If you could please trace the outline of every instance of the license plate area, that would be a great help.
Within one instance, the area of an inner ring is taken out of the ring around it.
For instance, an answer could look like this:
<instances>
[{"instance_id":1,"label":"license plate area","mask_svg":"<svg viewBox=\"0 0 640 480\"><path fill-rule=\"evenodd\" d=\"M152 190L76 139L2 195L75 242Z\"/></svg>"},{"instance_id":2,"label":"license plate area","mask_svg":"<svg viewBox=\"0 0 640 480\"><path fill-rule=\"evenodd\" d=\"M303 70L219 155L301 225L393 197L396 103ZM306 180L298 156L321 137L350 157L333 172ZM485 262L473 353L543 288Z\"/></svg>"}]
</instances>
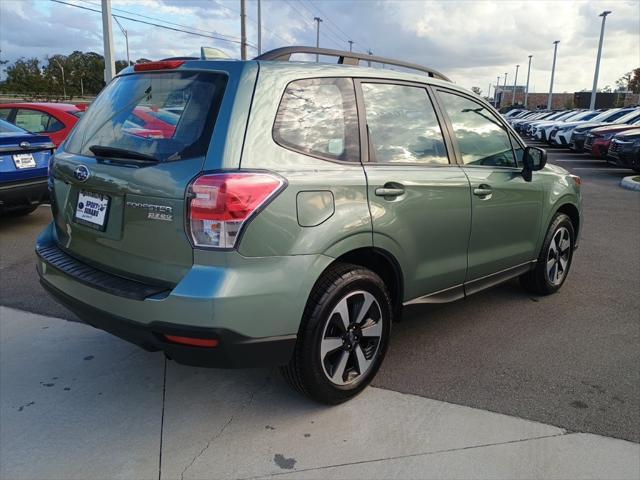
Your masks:
<instances>
[{"instance_id":1,"label":"license plate area","mask_svg":"<svg viewBox=\"0 0 640 480\"><path fill-rule=\"evenodd\" d=\"M36 168L36 161L31 153L25 153L23 154L17 154L13 155L13 161L17 169L21 169Z\"/></svg>"},{"instance_id":2,"label":"license plate area","mask_svg":"<svg viewBox=\"0 0 640 480\"><path fill-rule=\"evenodd\" d=\"M111 198L105 195L86 191L79 191L74 219L78 223L100 231L105 231Z\"/></svg>"}]
</instances>

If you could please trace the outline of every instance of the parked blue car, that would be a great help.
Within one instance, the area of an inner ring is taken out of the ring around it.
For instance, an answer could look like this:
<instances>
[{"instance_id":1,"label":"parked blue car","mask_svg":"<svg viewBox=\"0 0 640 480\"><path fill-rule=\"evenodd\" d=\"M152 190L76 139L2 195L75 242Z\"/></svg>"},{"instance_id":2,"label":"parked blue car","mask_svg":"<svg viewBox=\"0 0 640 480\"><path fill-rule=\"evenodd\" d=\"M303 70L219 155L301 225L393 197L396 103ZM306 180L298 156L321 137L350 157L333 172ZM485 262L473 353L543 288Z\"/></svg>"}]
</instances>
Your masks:
<instances>
[{"instance_id":1,"label":"parked blue car","mask_svg":"<svg viewBox=\"0 0 640 480\"><path fill-rule=\"evenodd\" d=\"M5 121L0 120L0 214L26 215L34 211L38 205L48 200L48 187L47 183L49 162L54 152L55 147L49 136L33 134Z\"/></svg>"}]
</instances>

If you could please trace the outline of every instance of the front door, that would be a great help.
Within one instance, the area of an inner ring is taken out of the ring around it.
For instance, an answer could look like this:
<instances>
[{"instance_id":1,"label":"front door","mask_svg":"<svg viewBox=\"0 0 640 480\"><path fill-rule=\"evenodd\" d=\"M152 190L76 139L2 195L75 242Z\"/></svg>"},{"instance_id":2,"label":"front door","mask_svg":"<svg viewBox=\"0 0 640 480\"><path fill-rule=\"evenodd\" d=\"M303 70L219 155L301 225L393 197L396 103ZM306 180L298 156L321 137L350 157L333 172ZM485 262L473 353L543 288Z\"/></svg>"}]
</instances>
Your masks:
<instances>
[{"instance_id":1,"label":"front door","mask_svg":"<svg viewBox=\"0 0 640 480\"><path fill-rule=\"evenodd\" d=\"M368 183L368 197L372 220L374 246L392 253L399 263L404 274L404 301L447 290L454 291L463 284L467 266L467 251L471 218L471 204L468 180L461 168L450 162L448 153L451 147L445 139L426 86L413 84L381 82L363 79L358 84L361 128L365 135L363 161Z\"/></svg>"},{"instance_id":2,"label":"front door","mask_svg":"<svg viewBox=\"0 0 640 480\"><path fill-rule=\"evenodd\" d=\"M437 95L439 103L448 116L453 136L456 141L457 155L470 182L472 195L472 224L468 257L467 283L526 263L537 258L536 247L538 240L543 202L543 188L540 176L533 175L532 182L526 182L521 174L522 146L497 115L487 107L468 96L439 88Z\"/></svg>"}]
</instances>

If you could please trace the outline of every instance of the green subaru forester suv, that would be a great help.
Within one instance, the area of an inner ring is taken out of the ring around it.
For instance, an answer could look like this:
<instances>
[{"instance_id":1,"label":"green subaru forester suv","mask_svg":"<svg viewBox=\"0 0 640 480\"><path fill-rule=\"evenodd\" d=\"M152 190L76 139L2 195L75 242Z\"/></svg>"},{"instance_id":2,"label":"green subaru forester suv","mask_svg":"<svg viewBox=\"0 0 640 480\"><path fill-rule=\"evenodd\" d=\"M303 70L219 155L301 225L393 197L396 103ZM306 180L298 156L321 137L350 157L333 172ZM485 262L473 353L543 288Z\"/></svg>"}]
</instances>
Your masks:
<instances>
[{"instance_id":1,"label":"green subaru forester suv","mask_svg":"<svg viewBox=\"0 0 640 480\"><path fill-rule=\"evenodd\" d=\"M546 162L545 151L527 146L486 101L459 87L432 69L385 58L309 47L285 47L248 61L181 58L135 65L122 71L101 93L55 155L49 170L53 220L37 240L38 269L43 287L87 323L184 364L215 367L279 366L290 385L316 400L334 405L352 397L368 386L384 359L394 321L398 321L404 304L454 301L517 276L531 292L544 295L556 292L567 278L581 225L580 179ZM290 61L297 54L338 57L338 65ZM403 71L358 66L366 60L398 67Z\"/></svg>"}]
</instances>

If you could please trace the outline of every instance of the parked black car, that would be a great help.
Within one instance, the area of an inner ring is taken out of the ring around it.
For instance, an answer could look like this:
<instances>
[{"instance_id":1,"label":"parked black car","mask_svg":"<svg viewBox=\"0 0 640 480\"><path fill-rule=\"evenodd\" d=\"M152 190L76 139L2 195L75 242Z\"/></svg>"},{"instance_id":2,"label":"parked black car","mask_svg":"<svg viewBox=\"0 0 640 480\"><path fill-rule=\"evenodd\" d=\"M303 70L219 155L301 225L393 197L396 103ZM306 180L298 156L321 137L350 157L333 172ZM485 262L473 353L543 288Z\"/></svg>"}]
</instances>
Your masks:
<instances>
[{"instance_id":1,"label":"parked black car","mask_svg":"<svg viewBox=\"0 0 640 480\"><path fill-rule=\"evenodd\" d=\"M640 172L640 128L628 130L615 135L611 142L606 159L621 166L631 168L636 172Z\"/></svg>"}]
</instances>

